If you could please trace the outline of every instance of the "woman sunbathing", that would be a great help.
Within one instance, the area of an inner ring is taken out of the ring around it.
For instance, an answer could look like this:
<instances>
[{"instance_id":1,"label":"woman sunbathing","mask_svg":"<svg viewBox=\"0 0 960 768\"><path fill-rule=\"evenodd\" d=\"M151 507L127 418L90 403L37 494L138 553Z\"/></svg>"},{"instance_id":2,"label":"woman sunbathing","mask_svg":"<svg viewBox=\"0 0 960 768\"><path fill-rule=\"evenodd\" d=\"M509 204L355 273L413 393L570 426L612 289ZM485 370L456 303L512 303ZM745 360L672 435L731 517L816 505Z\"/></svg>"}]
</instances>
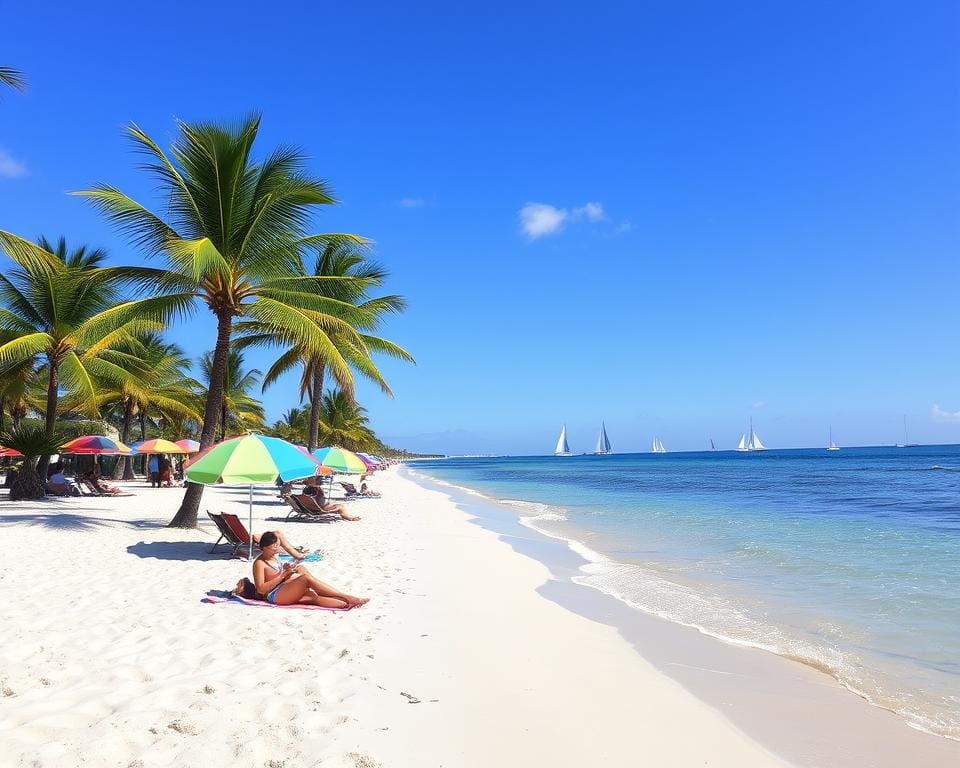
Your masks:
<instances>
[{"instance_id":1,"label":"woman sunbathing","mask_svg":"<svg viewBox=\"0 0 960 768\"><path fill-rule=\"evenodd\" d=\"M253 563L253 574L256 591L261 598L278 605L309 604L331 608L352 608L365 604L369 599L355 597L338 591L318 580L301 564L281 564L277 557L281 546L275 533L268 531L261 535L260 542L262 553Z\"/></svg>"}]
</instances>

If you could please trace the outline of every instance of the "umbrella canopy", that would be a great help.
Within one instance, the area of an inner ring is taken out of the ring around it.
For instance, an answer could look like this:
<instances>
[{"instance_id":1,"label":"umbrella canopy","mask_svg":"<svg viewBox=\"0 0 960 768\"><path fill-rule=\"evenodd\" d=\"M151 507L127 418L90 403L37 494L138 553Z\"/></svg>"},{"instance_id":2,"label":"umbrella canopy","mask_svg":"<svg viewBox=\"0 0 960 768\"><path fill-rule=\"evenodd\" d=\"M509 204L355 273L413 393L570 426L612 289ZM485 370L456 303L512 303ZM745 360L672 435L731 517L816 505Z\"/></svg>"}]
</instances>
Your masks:
<instances>
[{"instance_id":1,"label":"umbrella canopy","mask_svg":"<svg viewBox=\"0 0 960 768\"><path fill-rule=\"evenodd\" d=\"M317 475L320 470L318 462L296 446L281 439L257 434L243 436L229 439L214 445L186 463L186 477L189 481L204 484L249 484L249 530L251 535L248 556L252 558L253 534L252 515L253 499L252 495L253 485L260 483L273 483L279 478L286 481Z\"/></svg>"},{"instance_id":2,"label":"umbrella canopy","mask_svg":"<svg viewBox=\"0 0 960 768\"><path fill-rule=\"evenodd\" d=\"M184 453L197 453L200 449L200 445L197 441L189 439L183 439L175 442L175 444L181 448Z\"/></svg>"},{"instance_id":3,"label":"umbrella canopy","mask_svg":"<svg viewBox=\"0 0 960 768\"><path fill-rule=\"evenodd\" d=\"M186 477L189 481L205 484L214 484L220 482L227 484L243 484L274 483L278 478L287 481L316 475L320 472L318 462L292 444L281 439L257 434L228 439L209 448L187 463Z\"/></svg>"},{"instance_id":4,"label":"umbrella canopy","mask_svg":"<svg viewBox=\"0 0 960 768\"><path fill-rule=\"evenodd\" d=\"M15 457L23 457L23 454L11 448L7 448L3 446L0 446L0 458Z\"/></svg>"},{"instance_id":5,"label":"umbrella canopy","mask_svg":"<svg viewBox=\"0 0 960 768\"><path fill-rule=\"evenodd\" d=\"M357 452L356 454L359 459L364 463L368 470L372 470L377 469L378 463L365 454Z\"/></svg>"},{"instance_id":6,"label":"umbrella canopy","mask_svg":"<svg viewBox=\"0 0 960 768\"><path fill-rule=\"evenodd\" d=\"M346 449L334 447L317 448L312 455L320 464L340 473L355 474L362 474L368 472L368 467L358 455Z\"/></svg>"},{"instance_id":7,"label":"umbrella canopy","mask_svg":"<svg viewBox=\"0 0 960 768\"><path fill-rule=\"evenodd\" d=\"M63 445L61 449L61 453L67 453L88 455L113 454L132 455L131 449L120 441L99 435L88 435L76 438Z\"/></svg>"},{"instance_id":8,"label":"umbrella canopy","mask_svg":"<svg viewBox=\"0 0 960 768\"><path fill-rule=\"evenodd\" d=\"M188 452L176 443L160 438L146 440L135 444L131 447L139 454L183 454Z\"/></svg>"}]
</instances>

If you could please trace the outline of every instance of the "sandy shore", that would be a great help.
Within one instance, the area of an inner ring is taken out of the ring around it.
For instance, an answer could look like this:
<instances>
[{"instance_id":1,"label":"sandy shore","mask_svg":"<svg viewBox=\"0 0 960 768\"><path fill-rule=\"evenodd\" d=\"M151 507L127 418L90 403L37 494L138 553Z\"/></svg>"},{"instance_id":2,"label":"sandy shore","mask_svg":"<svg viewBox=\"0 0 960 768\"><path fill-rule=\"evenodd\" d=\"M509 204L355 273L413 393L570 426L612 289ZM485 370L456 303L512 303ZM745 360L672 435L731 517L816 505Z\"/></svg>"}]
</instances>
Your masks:
<instances>
[{"instance_id":1,"label":"sandy shore","mask_svg":"<svg viewBox=\"0 0 960 768\"><path fill-rule=\"evenodd\" d=\"M254 530L281 529L295 542L324 550L325 559L311 566L316 575L346 591L371 597L370 605L345 613L281 610L201 602L207 590L228 588L250 570L245 562L207 553L216 533L206 517L197 532L164 528L183 492L130 485L136 496L0 504L0 527L8 561L0 574L0 754L4 765L43 766L430 766L551 765L761 766L785 764L720 713L648 663L617 629L573 612L542 594L551 572L539 561L516 553L494 533L475 525L445 494L419 486L391 471L374 480L384 499L351 502L361 522L272 522L268 518L286 514L272 490L257 491ZM246 519L246 489L207 489L202 507L236 512Z\"/></svg>"}]
</instances>

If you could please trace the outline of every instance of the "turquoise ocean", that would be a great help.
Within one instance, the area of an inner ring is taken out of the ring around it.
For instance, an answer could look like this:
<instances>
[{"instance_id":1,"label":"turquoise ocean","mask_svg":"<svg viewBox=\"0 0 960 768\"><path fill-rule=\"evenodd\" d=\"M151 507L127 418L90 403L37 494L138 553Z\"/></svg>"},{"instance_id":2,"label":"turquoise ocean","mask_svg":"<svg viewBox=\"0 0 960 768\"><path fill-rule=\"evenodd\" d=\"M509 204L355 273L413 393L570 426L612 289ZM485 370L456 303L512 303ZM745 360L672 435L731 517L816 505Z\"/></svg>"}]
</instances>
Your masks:
<instances>
[{"instance_id":1,"label":"turquoise ocean","mask_svg":"<svg viewBox=\"0 0 960 768\"><path fill-rule=\"evenodd\" d=\"M448 484L476 491L513 511L524 523L548 535L564 539L587 561L575 581L612 595L634 607L693 627L728 641L765 649L821 669L871 702L900 714L916 727L960 740L960 446L922 446L907 448L847 448L831 453L823 449L556 457L459 458L412 463L413 470Z\"/></svg>"}]
</instances>

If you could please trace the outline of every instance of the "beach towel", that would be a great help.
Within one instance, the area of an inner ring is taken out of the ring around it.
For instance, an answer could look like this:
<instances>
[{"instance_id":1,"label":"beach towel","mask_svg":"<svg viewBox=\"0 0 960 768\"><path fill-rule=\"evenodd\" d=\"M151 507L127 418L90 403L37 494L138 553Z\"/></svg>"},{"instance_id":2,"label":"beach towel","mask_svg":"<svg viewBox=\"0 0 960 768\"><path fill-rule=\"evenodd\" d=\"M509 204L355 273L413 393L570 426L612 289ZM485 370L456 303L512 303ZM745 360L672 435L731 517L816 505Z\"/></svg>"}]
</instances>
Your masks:
<instances>
[{"instance_id":1,"label":"beach towel","mask_svg":"<svg viewBox=\"0 0 960 768\"><path fill-rule=\"evenodd\" d=\"M312 551L305 554L305 556L298 561L300 562L320 562L323 558L323 554L319 551ZM286 553L282 553L277 556L281 562L293 562L294 558Z\"/></svg>"},{"instance_id":2,"label":"beach towel","mask_svg":"<svg viewBox=\"0 0 960 768\"><path fill-rule=\"evenodd\" d=\"M279 605L265 601L244 598L238 595L220 590L210 590L202 600L202 602L213 604L214 603L239 603L250 606L280 609L317 610L323 611L344 612L352 609L349 608L334 608L305 604Z\"/></svg>"}]
</instances>

